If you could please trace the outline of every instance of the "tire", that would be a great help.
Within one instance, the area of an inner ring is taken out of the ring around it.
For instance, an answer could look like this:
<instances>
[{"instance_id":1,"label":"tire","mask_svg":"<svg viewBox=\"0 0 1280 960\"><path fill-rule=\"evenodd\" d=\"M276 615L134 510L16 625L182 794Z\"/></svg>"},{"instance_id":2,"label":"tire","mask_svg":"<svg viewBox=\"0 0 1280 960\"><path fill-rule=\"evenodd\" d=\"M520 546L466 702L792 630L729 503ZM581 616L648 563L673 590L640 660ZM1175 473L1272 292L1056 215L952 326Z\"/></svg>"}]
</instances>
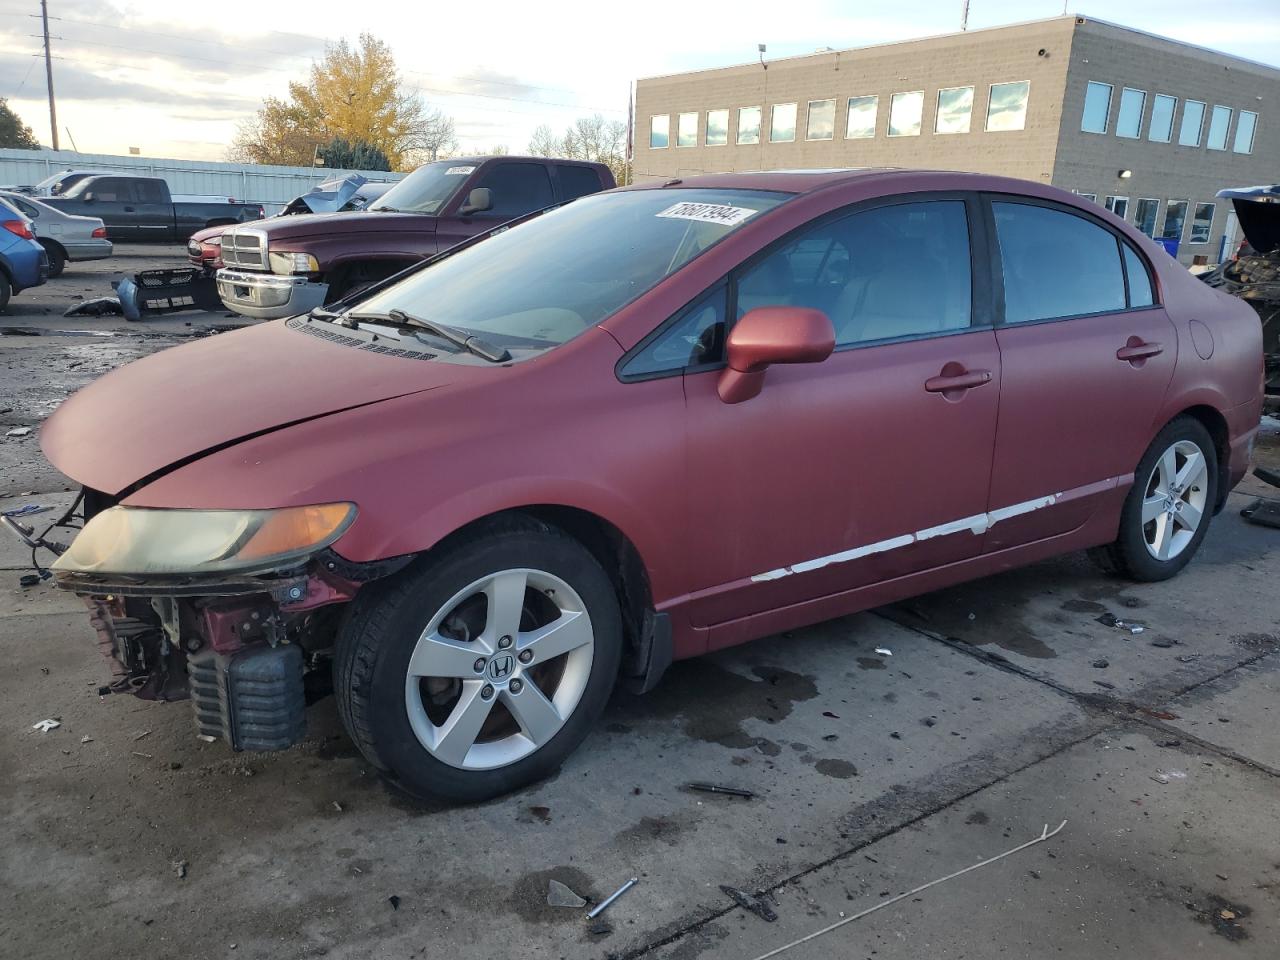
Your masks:
<instances>
[{"instance_id":1,"label":"tire","mask_svg":"<svg viewBox=\"0 0 1280 960\"><path fill-rule=\"evenodd\" d=\"M471 803L496 797L551 775L584 738L603 712L617 677L623 646L622 618L612 582L590 551L562 531L529 518L494 520L427 555L398 575L362 589L336 642L335 692L342 721L360 751L396 785L417 798ZM519 592L520 608L510 602Z\"/></svg>"},{"instance_id":2,"label":"tire","mask_svg":"<svg viewBox=\"0 0 1280 960\"><path fill-rule=\"evenodd\" d=\"M1205 426L1190 416L1180 416L1165 426L1155 438L1135 470L1135 480L1123 505L1117 540L1090 553L1106 569L1136 581L1153 582L1171 578L1191 561L1207 533L1217 499L1219 477L1216 448ZM1172 490L1165 478L1171 471L1179 482Z\"/></svg>"},{"instance_id":3,"label":"tire","mask_svg":"<svg viewBox=\"0 0 1280 960\"><path fill-rule=\"evenodd\" d=\"M0 312L5 311L11 298L12 292L12 286L8 277L2 272L0 272Z\"/></svg>"},{"instance_id":4,"label":"tire","mask_svg":"<svg viewBox=\"0 0 1280 960\"><path fill-rule=\"evenodd\" d=\"M62 250L58 245L48 242L41 242L47 254L49 266L48 273L49 278L55 278L61 275L64 271L67 260Z\"/></svg>"}]
</instances>

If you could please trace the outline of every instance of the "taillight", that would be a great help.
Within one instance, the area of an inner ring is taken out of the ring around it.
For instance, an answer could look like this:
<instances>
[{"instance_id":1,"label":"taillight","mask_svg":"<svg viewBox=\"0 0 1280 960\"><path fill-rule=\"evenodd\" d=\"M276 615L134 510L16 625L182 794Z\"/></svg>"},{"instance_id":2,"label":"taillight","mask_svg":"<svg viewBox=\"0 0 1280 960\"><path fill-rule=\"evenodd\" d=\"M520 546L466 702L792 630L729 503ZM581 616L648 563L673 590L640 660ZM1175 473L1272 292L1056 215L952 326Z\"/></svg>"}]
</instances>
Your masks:
<instances>
[{"instance_id":1,"label":"taillight","mask_svg":"<svg viewBox=\"0 0 1280 960\"><path fill-rule=\"evenodd\" d=\"M0 222L0 226L12 233L25 239L34 240L34 235L26 222L22 220L9 220Z\"/></svg>"},{"instance_id":2,"label":"taillight","mask_svg":"<svg viewBox=\"0 0 1280 960\"><path fill-rule=\"evenodd\" d=\"M97 239L106 239L107 233L105 226L102 227L96 228L91 232L91 237Z\"/></svg>"}]
</instances>

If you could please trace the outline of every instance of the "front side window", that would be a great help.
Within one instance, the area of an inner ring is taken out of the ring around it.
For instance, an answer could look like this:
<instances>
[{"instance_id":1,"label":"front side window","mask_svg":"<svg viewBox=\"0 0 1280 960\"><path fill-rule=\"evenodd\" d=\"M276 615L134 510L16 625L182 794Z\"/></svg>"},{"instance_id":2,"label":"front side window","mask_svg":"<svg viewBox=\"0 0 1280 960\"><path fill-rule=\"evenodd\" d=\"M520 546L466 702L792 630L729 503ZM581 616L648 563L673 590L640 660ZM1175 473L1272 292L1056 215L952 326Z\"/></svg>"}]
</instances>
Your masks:
<instances>
[{"instance_id":1,"label":"front side window","mask_svg":"<svg viewBox=\"0 0 1280 960\"><path fill-rule=\"evenodd\" d=\"M806 139L811 140L830 140L834 138L835 104L834 98L825 100L810 101L808 105L808 117Z\"/></svg>"},{"instance_id":2,"label":"front side window","mask_svg":"<svg viewBox=\"0 0 1280 960\"><path fill-rule=\"evenodd\" d=\"M1116 123L1116 135L1120 137L1138 139L1141 135L1143 114L1145 107L1146 95L1145 91L1125 87L1122 91Z\"/></svg>"},{"instance_id":3,"label":"front side window","mask_svg":"<svg viewBox=\"0 0 1280 960\"><path fill-rule=\"evenodd\" d=\"M1150 237L1154 236L1159 208L1159 199L1140 198L1137 202L1134 225L1143 233Z\"/></svg>"},{"instance_id":4,"label":"front side window","mask_svg":"<svg viewBox=\"0 0 1280 960\"><path fill-rule=\"evenodd\" d=\"M796 128L797 106L794 102L787 104L776 104L772 107L770 137L770 142L790 142L795 140Z\"/></svg>"},{"instance_id":5,"label":"front side window","mask_svg":"<svg viewBox=\"0 0 1280 960\"><path fill-rule=\"evenodd\" d=\"M1192 220L1188 242L1194 244L1207 243L1210 237L1215 209L1215 203L1196 203L1194 210L1194 216Z\"/></svg>"},{"instance_id":6,"label":"front side window","mask_svg":"<svg viewBox=\"0 0 1280 960\"><path fill-rule=\"evenodd\" d=\"M1024 203L996 202L992 204L1001 256L1005 301L1005 322L1012 323L1037 321L1123 310L1126 306L1125 280L1116 236L1082 216Z\"/></svg>"},{"instance_id":7,"label":"front side window","mask_svg":"<svg viewBox=\"0 0 1280 960\"><path fill-rule=\"evenodd\" d=\"M974 87L966 86L939 90L934 132L940 134L969 133Z\"/></svg>"},{"instance_id":8,"label":"front side window","mask_svg":"<svg viewBox=\"0 0 1280 960\"><path fill-rule=\"evenodd\" d=\"M706 189L668 189L599 193L587 196L442 258L358 303L357 313L386 313L396 308L425 319L456 326L515 351L549 349L594 326L684 266L735 230L789 198L790 194L748 190Z\"/></svg>"},{"instance_id":9,"label":"front side window","mask_svg":"<svg viewBox=\"0 0 1280 960\"><path fill-rule=\"evenodd\" d=\"M1241 110L1239 114L1233 145L1233 153L1252 154L1258 114L1254 112Z\"/></svg>"},{"instance_id":10,"label":"front side window","mask_svg":"<svg viewBox=\"0 0 1280 960\"><path fill-rule=\"evenodd\" d=\"M910 136L920 135L923 107L923 91L896 93L892 95L888 129L888 137Z\"/></svg>"},{"instance_id":11,"label":"front side window","mask_svg":"<svg viewBox=\"0 0 1280 960\"><path fill-rule=\"evenodd\" d=\"M726 288L723 284L688 307L648 343L640 348L627 362L621 371L625 379L649 378L659 374L674 372L720 360L725 328L725 312Z\"/></svg>"},{"instance_id":12,"label":"front side window","mask_svg":"<svg viewBox=\"0 0 1280 960\"><path fill-rule=\"evenodd\" d=\"M876 130L878 107L878 96L859 96L848 99L846 134L846 139L859 139L874 138Z\"/></svg>"},{"instance_id":13,"label":"front side window","mask_svg":"<svg viewBox=\"0 0 1280 960\"><path fill-rule=\"evenodd\" d=\"M1211 114L1208 133L1206 139L1206 147L1211 150L1225 150L1233 109L1215 104Z\"/></svg>"},{"instance_id":14,"label":"front side window","mask_svg":"<svg viewBox=\"0 0 1280 960\"><path fill-rule=\"evenodd\" d=\"M694 112L680 113L678 117L676 147L693 147L697 145L698 114Z\"/></svg>"},{"instance_id":15,"label":"front side window","mask_svg":"<svg viewBox=\"0 0 1280 960\"><path fill-rule=\"evenodd\" d=\"M971 271L965 203L954 199L896 204L862 211L802 231L742 273L737 286L737 317L763 306L800 306L822 310L831 320L840 346L967 329L971 320Z\"/></svg>"},{"instance_id":16,"label":"front side window","mask_svg":"<svg viewBox=\"0 0 1280 960\"><path fill-rule=\"evenodd\" d=\"M482 175L476 186L490 189L492 208L477 214L481 218L506 221L554 204L551 181L546 167L539 163L510 162L495 164Z\"/></svg>"},{"instance_id":17,"label":"front side window","mask_svg":"<svg viewBox=\"0 0 1280 960\"><path fill-rule=\"evenodd\" d=\"M1171 141L1173 128L1173 124L1177 103L1177 98L1169 95L1158 94L1154 97L1148 137L1149 141L1167 143Z\"/></svg>"},{"instance_id":18,"label":"front side window","mask_svg":"<svg viewBox=\"0 0 1280 960\"><path fill-rule=\"evenodd\" d=\"M1181 240L1189 204L1188 200L1171 200L1167 203L1163 226L1159 238L1163 240Z\"/></svg>"},{"instance_id":19,"label":"front side window","mask_svg":"<svg viewBox=\"0 0 1280 960\"><path fill-rule=\"evenodd\" d=\"M706 146L727 145L728 141L728 129L729 111L726 109L708 110L705 140Z\"/></svg>"},{"instance_id":20,"label":"front side window","mask_svg":"<svg viewBox=\"0 0 1280 960\"><path fill-rule=\"evenodd\" d=\"M1196 147L1200 145L1202 129L1206 106L1204 102L1192 100L1186 100L1184 106L1183 114L1179 131L1178 144L1184 146L1191 146Z\"/></svg>"},{"instance_id":21,"label":"front side window","mask_svg":"<svg viewBox=\"0 0 1280 960\"><path fill-rule=\"evenodd\" d=\"M761 128L761 107L739 107L738 117L737 144L760 144Z\"/></svg>"},{"instance_id":22,"label":"front side window","mask_svg":"<svg viewBox=\"0 0 1280 960\"><path fill-rule=\"evenodd\" d=\"M660 149L669 147L669 134L670 120L669 115L656 115L651 117L651 122L649 146L653 149Z\"/></svg>"},{"instance_id":23,"label":"front side window","mask_svg":"<svg viewBox=\"0 0 1280 960\"><path fill-rule=\"evenodd\" d=\"M1127 219L1128 197L1106 196L1104 204L1105 208L1113 213L1118 217L1122 219Z\"/></svg>"},{"instance_id":24,"label":"front side window","mask_svg":"<svg viewBox=\"0 0 1280 960\"><path fill-rule=\"evenodd\" d=\"M1029 95L1029 81L992 84L990 91L985 130L994 132L1023 130L1025 126L1027 106Z\"/></svg>"},{"instance_id":25,"label":"front side window","mask_svg":"<svg viewBox=\"0 0 1280 960\"><path fill-rule=\"evenodd\" d=\"M1112 92L1113 88L1108 84L1089 80L1086 88L1084 105L1080 130L1084 132L1103 134L1107 133Z\"/></svg>"}]
</instances>

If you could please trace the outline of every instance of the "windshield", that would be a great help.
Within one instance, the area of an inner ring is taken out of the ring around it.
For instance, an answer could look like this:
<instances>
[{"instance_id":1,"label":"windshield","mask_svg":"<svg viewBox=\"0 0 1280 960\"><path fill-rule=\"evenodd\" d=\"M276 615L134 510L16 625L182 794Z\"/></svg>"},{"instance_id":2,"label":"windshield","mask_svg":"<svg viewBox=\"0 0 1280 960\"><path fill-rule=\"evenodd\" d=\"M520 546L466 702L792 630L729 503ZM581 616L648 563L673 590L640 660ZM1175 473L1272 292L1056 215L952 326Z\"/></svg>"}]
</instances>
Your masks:
<instances>
[{"instance_id":1,"label":"windshield","mask_svg":"<svg viewBox=\"0 0 1280 960\"><path fill-rule=\"evenodd\" d=\"M451 161L438 161L420 167L389 190L367 208L373 211L405 212L424 214L435 214L443 207L476 168L477 164Z\"/></svg>"},{"instance_id":2,"label":"windshield","mask_svg":"<svg viewBox=\"0 0 1280 960\"><path fill-rule=\"evenodd\" d=\"M599 322L658 283L756 215L788 199L789 194L745 190L680 189L621 192L584 197L450 256L355 305L353 316L399 310L428 320L460 328L505 346L539 348L559 345Z\"/></svg>"}]
</instances>

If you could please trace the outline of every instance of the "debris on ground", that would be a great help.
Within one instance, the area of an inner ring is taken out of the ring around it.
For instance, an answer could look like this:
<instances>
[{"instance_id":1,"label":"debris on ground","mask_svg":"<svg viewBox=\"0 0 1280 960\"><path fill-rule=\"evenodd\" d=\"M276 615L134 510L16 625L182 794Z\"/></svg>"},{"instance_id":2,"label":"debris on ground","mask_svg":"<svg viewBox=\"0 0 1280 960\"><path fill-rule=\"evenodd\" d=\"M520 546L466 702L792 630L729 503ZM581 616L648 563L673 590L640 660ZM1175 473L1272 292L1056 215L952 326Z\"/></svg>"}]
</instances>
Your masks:
<instances>
[{"instance_id":1,"label":"debris on ground","mask_svg":"<svg viewBox=\"0 0 1280 960\"><path fill-rule=\"evenodd\" d=\"M206 734L197 735L197 739L205 742L210 743L216 742L217 738L214 736Z\"/></svg>"},{"instance_id":2,"label":"debris on ground","mask_svg":"<svg viewBox=\"0 0 1280 960\"><path fill-rule=\"evenodd\" d=\"M1145 625L1135 622L1122 620L1108 613L1098 617L1096 620L1106 626L1121 630L1135 635L1144 632Z\"/></svg>"},{"instance_id":3,"label":"debris on ground","mask_svg":"<svg viewBox=\"0 0 1280 960\"><path fill-rule=\"evenodd\" d=\"M587 914L587 919L593 919L600 914L631 888L638 883L638 877L632 877L617 890L598 904L594 909Z\"/></svg>"},{"instance_id":4,"label":"debris on ground","mask_svg":"<svg viewBox=\"0 0 1280 960\"><path fill-rule=\"evenodd\" d=\"M332 806L334 810L338 813L343 813L343 808L338 801L332 801Z\"/></svg>"},{"instance_id":5,"label":"debris on ground","mask_svg":"<svg viewBox=\"0 0 1280 960\"><path fill-rule=\"evenodd\" d=\"M550 807L543 805L535 805L528 808L529 812L536 818L540 820L544 823L550 823L552 818Z\"/></svg>"},{"instance_id":6,"label":"debris on ground","mask_svg":"<svg viewBox=\"0 0 1280 960\"><path fill-rule=\"evenodd\" d=\"M135 756L146 759L153 759L153 755L137 751L132 751L132 755Z\"/></svg>"},{"instance_id":7,"label":"debris on ground","mask_svg":"<svg viewBox=\"0 0 1280 960\"><path fill-rule=\"evenodd\" d=\"M61 726L60 720L53 718L49 718L41 721L33 725L32 729L39 730L44 733L46 733Z\"/></svg>"},{"instance_id":8,"label":"debris on ground","mask_svg":"<svg viewBox=\"0 0 1280 960\"><path fill-rule=\"evenodd\" d=\"M1181 747L1182 741L1178 739L1168 739L1159 741L1156 744L1157 747L1168 748Z\"/></svg>"},{"instance_id":9,"label":"debris on ground","mask_svg":"<svg viewBox=\"0 0 1280 960\"><path fill-rule=\"evenodd\" d=\"M93 738L87 735L86 735L81 738L80 743L83 744L93 742Z\"/></svg>"},{"instance_id":10,"label":"debris on ground","mask_svg":"<svg viewBox=\"0 0 1280 960\"><path fill-rule=\"evenodd\" d=\"M32 427L16 427L6 431L6 437L24 437L30 434L32 431Z\"/></svg>"},{"instance_id":11,"label":"debris on ground","mask_svg":"<svg viewBox=\"0 0 1280 960\"><path fill-rule=\"evenodd\" d=\"M1107 669L1110 665L1108 660L1104 658L1100 658L1092 661L1091 666L1098 669Z\"/></svg>"},{"instance_id":12,"label":"debris on ground","mask_svg":"<svg viewBox=\"0 0 1280 960\"><path fill-rule=\"evenodd\" d=\"M172 866L178 879L186 879L189 864L187 860L182 859L173 862Z\"/></svg>"},{"instance_id":13,"label":"debris on ground","mask_svg":"<svg viewBox=\"0 0 1280 960\"><path fill-rule=\"evenodd\" d=\"M1164 649L1173 647L1177 641L1166 638L1159 638L1152 641L1151 646Z\"/></svg>"},{"instance_id":14,"label":"debris on ground","mask_svg":"<svg viewBox=\"0 0 1280 960\"><path fill-rule=\"evenodd\" d=\"M553 907L578 908L585 906L587 901L576 893L564 883L551 878L548 882L547 904Z\"/></svg>"},{"instance_id":15,"label":"debris on ground","mask_svg":"<svg viewBox=\"0 0 1280 960\"><path fill-rule=\"evenodd\" d=\"M124 311L118 296L103 296L85 300L73 305L64 311L63 317L80 316L100 317L110 315L123 315Z\"/></svg>"},{"instance_id":16,"label":"debris on ground","mask_svg":"<svg viewBox=\"0 0 1280 960\"><path fill-rule=\"evenodd\" d=\"M883 647L878 647L873 651L879 655L891 657L893 655L891 650L887 648Z\"/></svg>"},{"instance_id":17,"label":"debris on ground","mask_svg":"<svg viewBox=\"0 0 1280 960\"><path fill-rule=\"evenodd\" d=\"M141 732L134 736L133 739L134 741L138 741L150 735L152 731L148 729Z\"/></svg>"},{"instance_id":18,"label":"debris on ground","mask_svg":"<svg viewBox=\"0 0 1280 960\"><path fill-rule=\"evenodd\" d=\"M387 898L387 902L391 905L393 911L397 911L401 902L401 898L397 895L392 895Z\"/></svg>"},{"instance_id":19,"label":"debris on ground","mask_svg":"<svg viewBox=\"0 0 1280 960\"><path fill-rule=\"evenodd\" d=\"M613 927L606 921L601 920L591 925L588 929L588 934L593 937L601 939L610 935L614 932Z\"/></svg>"},{"instance_id":20,"label":"debris on ground","mask_svg":"<svg viewBox=\"0 0 1280 960\"><path fill-rule=\"evenodd\" d=\"M1164 771L1159 769L1150 779L1161 784L1167 784L1174 780L1179 780L1186 779L1187 775L1185 771L1175 770Z\"/></svg>"},{"instance_id":21,"label":"debris on ground","mask_svg":"<svg viewBox=\"0 0 1280 960\"><path fill-rule=\"evenodd\" d=\"M687 789L703 792L722 794L749 799L754 798L755 794L751 791L740 788L703 782L689 782L685 784Z\"/></svg>"},{"instance_id":22,"label":"debris on ground","mask_svg":"<svg viewBox=\"0 0 1280 960\"><path fill-rule=\"evenodd\" d=\"M761 897L753 896L735 887L722 884L719 889L742 908L754 914L766 922L773 922L777 920L778 915L771 905Z\"/></svg>"}]
</instances>

